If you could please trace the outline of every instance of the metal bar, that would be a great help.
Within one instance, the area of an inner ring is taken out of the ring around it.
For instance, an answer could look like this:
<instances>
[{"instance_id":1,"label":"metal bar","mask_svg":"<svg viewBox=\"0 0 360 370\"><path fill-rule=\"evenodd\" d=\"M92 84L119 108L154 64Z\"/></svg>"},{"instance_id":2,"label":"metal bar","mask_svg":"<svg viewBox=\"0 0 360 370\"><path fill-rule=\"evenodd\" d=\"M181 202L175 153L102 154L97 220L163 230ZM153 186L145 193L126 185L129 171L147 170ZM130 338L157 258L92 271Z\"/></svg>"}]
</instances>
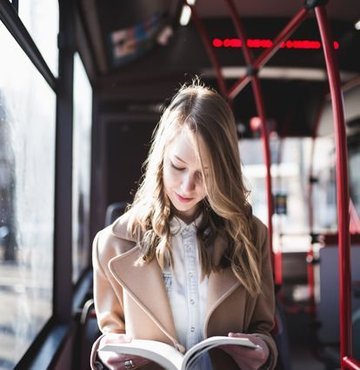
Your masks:
<instances>
[{"instance_id":1,"label":"metal bar","mask_svg":"<svg viewBox=\"0 0 360 370\"><path fill-rule=\"evenodd\" d=\"M7 0L0 0L0 19L11 34L28 57L48 83L53 90L56 91L57 80L54 76L27 30L20 19L13 5Z\"/></svg>"},{"instance_id":2,"label":"metal bar","mask_svg":"<svg viewBox=\"0 0 360 370\"><path fill-rule=\"evenodd\" d=\"M18 0L12 0L12 4L16 11L17 13L19 8Z\"/></svg>"},{"instance_id":3,"label":"metal bar","mask_svg":"<svg viewBox=\"0 0 360 370\"><path fill-rule=\"evenodd\" d=\"M59 78L57 100L56 123L56 154L55 158L56 162L55 175L55 224L54 247L54 291L53 302L55 320L59 323L70 323L72 318L72 296L73 292L72 273L72 173L73 119L73 102L74 46L74 37L75 17L74 4L72 0L64 0L59 3L60 7L59 22L61 40L59 52Z\"/></svg>"},{"instance_id":4,"label":"metal bar","mask_svg":"<svg viewBox=\"0 0 360 370\"><path fill-rule=\"evenodd\" d=\"M187 4L186 0L184 0L184 4L185 4L191 8L192 15L192 19L199 33L209 58L212 65L215 70L218 85L221 93L224 97L228 97L224 76L223 76L220 63L212 47L209 36L200 18L197 13L195 6L189 5Z\"/></svg>"},{"instance_id":5,"label":"metal bar","mask_svg":"<svg viewBox=\"0 0 360 370\"><path fill-rule=\"evenodd\" d=\"M232 0L224 0L229 8L230 14L238 36L242 42L243 48L242 47L244 57L247 65L251 65L251 67L253 63L253 59L252 54L249 49L247 45L247 38L244 27L243 26L239 16L238 15L237 10Z\"/></svg>"},{"instance_id":6,"label":"metal bar","mask_svg":"<svg viewBox=\"0 0 360 370\"><path fill-rule=\"evenodd\" d=\"M271 176L271 160L269 140L269 134L267 129L265 107L259 79L257 76L253 76L252 81L252 87L255 100L256 106L259 116L261 122L260 129L263 149L263 153L266 170L266 188L268 207L268 224L269 244L270 249L272 252L272 241L273 229L272 225L273 203L272 191ZM271 253L272 265L274 266L275 262L273 253Z\"/></svg>"},{"instance_id":7,"label":"metal bar","mask_svg":"<svg viewBox=\"0 0 360 370\"><path fill-rule=\"evenodd\" d=\"M338 215L339 251L339 301L340 305L339 309L340 317L340 355L342 360L347 356L351 357L352 349L351 316L351 282L350 259L349 220L349 195L347 165L348 165L347 154L347 146L343 104L339 72L334 53L332 39L326 13L325 6L319 6L314 9L320 32L329 82L333 113L336 156L337 205Z\"/></svg>"},{"instance_id":8,"label":"metal bar","mask_svg":"<svg viewBox=\"0 0 360 370\"><path fill-rule=\"evenodd\" d=\"M272 264L275 268L275 260L273 252L272 234L273 232L272 222L273 206L272 187L271 180L271 158L268 132L267 128L265 107L260 82L256 72L248 78L251 78L253 91L256 107L261 123L260 128L263 150L263 154L266 170L266 187L268 207L268 224L269 246L271 253ZM232 0L225 0L225 1L229 8L230 14L238 36L241 40L243 45L243 51L244 57L249 68L252 69L253 63L253 59L252 54L247 46L246 40L247 40L244 28L239 16L238 16L236 8Z\"/></svg>"},{"instance_id":9,"label":"metal bar","mask_svg":"<svg viewBox=\"0 0 360 370\"><path fill-rule=\"evenodd\" d=\"M301 23L308 15L309 9L305 8L302 8L290 21L280 33L273 41L273 44L271 48L265 50L255 61L254 66L259 69L263 67L280 48L282 42L286 40L297 28Z\"/></svg>"},{"instance_id":10,"label":"metal bar","mask_svg":"<svg viewBox=\"0 0 360 370\"><path fill-rule=\"evenodd\" d=\"M352 358L346 357L345 356L342 360L342 366L346 366L341 368L344 368L342 369L360 370L360 361Z\"/></svg>"},{"instance_id":11,"label":"metal bar","mask_svg":"<svg viewBox=\"0 0 360 370\"><path fill-rule=\"evenodd\" d=\"M278 50L280 47L282 42L289 37L306 17L309 11L307 8L302 8L290 21L287 25L273 41L273 45L271 48L267 49L254 61L253 66L256 69L261 69ZM229 93L229 97L233 100L244 87L244 83L241 78L230 88Z\"/></svg>"}]
</instances>

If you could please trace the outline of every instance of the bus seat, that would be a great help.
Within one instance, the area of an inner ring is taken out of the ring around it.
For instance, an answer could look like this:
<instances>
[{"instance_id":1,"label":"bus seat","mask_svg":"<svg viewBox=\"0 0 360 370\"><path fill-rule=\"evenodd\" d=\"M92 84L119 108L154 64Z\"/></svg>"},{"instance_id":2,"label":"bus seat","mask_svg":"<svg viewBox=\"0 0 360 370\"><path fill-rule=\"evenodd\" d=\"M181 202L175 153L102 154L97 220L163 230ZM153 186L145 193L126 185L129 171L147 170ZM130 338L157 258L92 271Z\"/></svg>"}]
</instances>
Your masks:
<instances>
[{"instance_id":1,"label":"bus seat","mask_svg":"<svg viewBox=\"0 0 360 370\"><path fill-rule=\"evenodd\" d=\"M321 322L319 329L319 339L322 344L334 344L339 342L339 307L338 268L338 248L337 244L331 244L320 248L319 278L320 298L317 311L319 319ZM360 269L357 267L360 262L360 244L353 244L351 247L351 274L353 288L355 283L360 280ZM352 313L360 309L360 296L354 294L354 290L352 287Z\"/></svg>"},{"instance_id":2,"label":"bus seat","mask_svg":"<svg viewBox=\"0 0 360 370\"><path fill-rule=\"evenodd\" d=\"M78 370L90 370L89 362L92 345L96 339L101 334L97 324L96 314L94 306L93 293L91 290L88 294L88 298L84 303L78 318L77 341L78 350L74 354L74 367ZM117 218L123 214L127 205L127 202L117 202L109 205L106 210L104 226L107 226L114 222Z\"/></svg>"},{"instance_id":3,"label":"bus seat","mask_svg":"<svg viewBox=\"0 0 360 370\"><path fill-rule=\"evenodd\" d=\"M78 322L76 342L76 347L77 349L74 353L73 368L79 370L90 370L90 356L92 345L99 336L101 334L97 324L96 315L94 308L94 300L90 297L84 304L78 318Z\"/></svg>"},{"instance_id":4,"label":"bus seat","mask_svg":"<svg viewBox=\"0 0 360 370\"><path fill-rule=\"evenodd\" d=\"M352 341L353 357L357 359L360 359L360 309L359 309L353 313L352 318Z\"/></svg>"},{"instance_id":5,"label":"bus seat","mask_svg":"<svg viewBox=\"0 0 360 370\"><path fill-rule=\"evenodd\" d=\"M105 226L107 226L114 222L115 220L123 214L126 208L127 204L127 202L116 202L111 204L107 207L105 219Z\"/></svg>"},{"instance_id":6,"label":"bus seat","mask_svg":"<svg viewBox=\"0 0 360 370\"><path fill-rule=\"evenodd\" d=\"M275 341L278 351L278 358L276 368L276 370L291 370L290 352L289 351L287 330L285 317L283 309L280 302L277 301L276 305L275 318L275 326L272 332L272 335Z\"/></svg>"}]
</instances>

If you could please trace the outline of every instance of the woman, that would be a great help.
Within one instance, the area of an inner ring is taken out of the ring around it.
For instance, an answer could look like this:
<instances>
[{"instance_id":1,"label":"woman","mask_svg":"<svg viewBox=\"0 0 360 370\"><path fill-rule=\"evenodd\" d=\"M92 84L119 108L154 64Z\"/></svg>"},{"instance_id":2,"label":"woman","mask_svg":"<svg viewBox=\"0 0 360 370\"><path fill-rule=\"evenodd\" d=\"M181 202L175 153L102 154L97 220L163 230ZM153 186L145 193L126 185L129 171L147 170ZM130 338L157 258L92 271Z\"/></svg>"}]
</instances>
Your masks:
<instances>
[{"instance_id":1,"label":"woman","mask_svg":"<svg viewBox=\"0 0 360 370\"><path fill-rule=\"evenodd\" d=\"M159 340L173 345L182 352L206 337L217 335L247 337L259 347L255 351L238 346L224 346L214 352L210 366L210 360L205 358L198 368L245 369L273 369L276 363L276 348L270 333L273 326L274 310L274 288L265 226L252 214L241 172L236 129L233 115L228 105L218 93L195 82L191 85L182 87L164 112L154 135L142 182L128 211L111 225L98 233L94 241L93 253L95 306L99 325L103 335L94 343L91 362L93 367L100 363L111 369L158 368L146 360L97 350L104 344L128 341L134 338Z\"/></svg>"}]
</instances>

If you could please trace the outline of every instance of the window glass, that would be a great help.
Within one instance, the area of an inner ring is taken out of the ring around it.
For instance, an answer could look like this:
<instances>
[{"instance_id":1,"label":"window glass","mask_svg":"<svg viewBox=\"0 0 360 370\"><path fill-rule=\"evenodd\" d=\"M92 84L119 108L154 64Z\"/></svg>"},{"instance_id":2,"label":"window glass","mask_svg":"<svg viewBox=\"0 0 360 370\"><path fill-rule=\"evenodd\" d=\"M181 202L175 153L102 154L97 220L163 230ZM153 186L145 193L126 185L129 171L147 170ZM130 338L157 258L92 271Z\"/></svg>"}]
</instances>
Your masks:
<instances>
[{"instance_id":1,"label":"window glass","mask_svg":"<svg viewBox=\"0 0 360 370\"><path fill-rule=\"evenodd\" d=\"M272 185L274 212L272 220L273 227L274 247L281 245L282 250L292 252L307 250L309 243L308 236L309 232L308 215L308 185L307 181L309 173L311 139L294 138L280 139L273 135L270 141ZM268 205L266 185L266 168L264 164L262 142L258 138L248 140L240 140L239 144L241 160L244 166L244 175L250 191L250 201L252 205L254 214L268 225ZM277 239L281 236L281 241Z\"/></svg>"},{"instance_id":2,"label":"window glass","mask_svg":"<svg viewBox=\"0 0 360 370\"><path fill-rule=\"evenodd\" d=\"M54 211L54 177L55 119L56 95L0 22L0 43L2 52L0 62L0 248L0 369L13 369L52 314L53 265Z\"/></svg>"},{"instance_id":3,"label":"window glass","mask_svg":"<svg viewBox=\"0 0 360 370\"><path fill-rule=\"evenodd\" d=\"M243 168L243 173L246 186L250 192L249 199L253 209L253 213L266 224L268 223L267 216L267 200L265 182L266 169L263 158L261 141L257 139L241 139L239 142L240 158Z\"/></svg>"},{"instance_id":4,"label":"window glass","mask_svg":"<svg viewBox=\"0 0 360 370\"><path fill-rule=\"evenodd\" d=\"M316 180L313 187L313 193L312 198L314 221L315 232L326 233L332 233L337 231L337 216L336 193L335 153L334 141L332 136L316 137L313 164L313 173Z\"/></svg>"},{"instance_id":5,"label":"window glass","mask_svg":"<svg viewBox=\"0 0 360 370\"><path fill-rule=\"evenodd\" d=\"M54 75L58 76L58 50L57 46L58 44L57 40L59 27L59 9L58 0L20 0L19 5L18 14L34 41L43 57Z\"/></svg>"},{"instance_id":6,"label":"window glass","mask_svg":"<svg viewBox=\"0 0 360 370\"><path fill-rule=\"evenodd\" d=\"M360 215L360 171L359 173L360 165L360 134L357 138L356 145L350 146L349 151L349 174L350 196L356 213L358 218Z\"/></svg>"},{"instance_id":7,"label":"window glass","mask_svg":"<svg viewBox=\"0 0 360 370\"><path fill-rule=\"evenodd\" d=\"M74 59L74 115L73 126L74 124L73 137L73 280L76 281L85 267L88 265L89 251L89 220L90 198L91 143L91 128L92 106L92 89L83 65L77 52Z\"/></svg>"}]
</instances>

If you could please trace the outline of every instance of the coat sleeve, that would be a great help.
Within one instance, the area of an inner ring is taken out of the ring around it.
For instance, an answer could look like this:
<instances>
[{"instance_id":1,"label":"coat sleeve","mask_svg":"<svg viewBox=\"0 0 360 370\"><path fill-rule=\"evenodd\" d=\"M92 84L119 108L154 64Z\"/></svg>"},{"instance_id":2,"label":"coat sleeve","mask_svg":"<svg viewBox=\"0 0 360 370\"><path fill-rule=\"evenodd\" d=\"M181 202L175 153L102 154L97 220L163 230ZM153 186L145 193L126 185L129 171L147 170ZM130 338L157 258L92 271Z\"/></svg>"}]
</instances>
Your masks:
<instances>
[{"instance_id":1,"label":"coat sleeve","mask_svg":"<svg viewBox=\"0 0 360 370\"><path fill-rule=\"evenodd\" d=\"M262 291L257 298L249 329L249 333L253 333L265 341L269 348L269 357L264 369L274 369L277 361L277 348L274 340L271 334L271 330L274 328L275 312L275 298L274 281L268 241L268 235L266 227L262 224L258 227L258 244L261 249L261 261Z\"/></svg>"},{"instance_id":2,"label":"coat sleeve","mask_svg":"<svg viewBox=\"0 0 360 370\"><path fill-rule=\"evenodd\" d=\"M97 362L97 352L101 338L108 333L125 333L125 324L122 301L122 289L120 285L115 282L108 268L108 263L115 254L115 249L106 229L97 234L93 242L92 259L94 275L93 282L94 302L98 325L102 335L93 343L90 360L91 369L98 369L99 365Z\"/></svg>"}]
</instances>

